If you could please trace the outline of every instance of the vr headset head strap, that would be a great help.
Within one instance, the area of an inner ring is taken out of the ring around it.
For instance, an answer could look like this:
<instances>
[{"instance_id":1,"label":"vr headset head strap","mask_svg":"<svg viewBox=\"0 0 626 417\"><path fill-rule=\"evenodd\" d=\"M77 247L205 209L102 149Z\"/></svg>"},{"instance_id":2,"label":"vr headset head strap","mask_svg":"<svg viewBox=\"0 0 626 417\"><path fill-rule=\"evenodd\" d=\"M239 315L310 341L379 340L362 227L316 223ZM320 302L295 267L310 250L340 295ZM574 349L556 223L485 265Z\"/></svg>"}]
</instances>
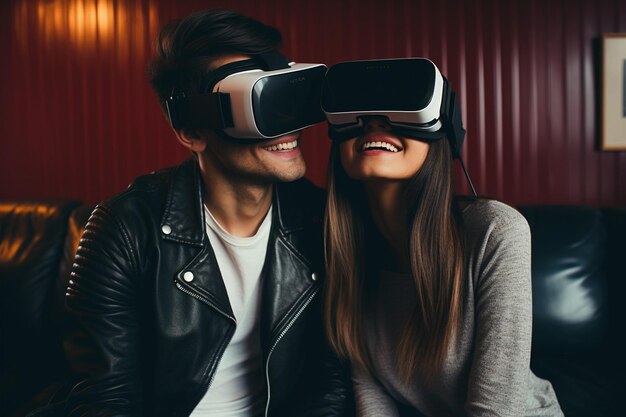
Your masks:
<instances>
[{"instance_id":1,"label":"vr headset head strap","mask_svg":"<svg viewBox=\"0 0 626 417\"><path fill-rule=\"evenodd\" d=\"M460 158L461 151L466 130L463 128L462 117L459 104L456 98L456 94L452 89L448 80L444 76L444 98L442 101L442 107L441 111L442 117L442 122L446 136L450 143L452 154L454 159Z\"/></svg>"},{"instance_id":2,"label":"vr headset head strap","mask_svg":"<svg viewBox=\"0 0 626 417\"><path fill-rule=\"evenodd\" d=\"M254 55L254 59L259 63L264 71L271 71L281 69L289 68L289 61L287 57L276 51L269 51L271 52L262 53Z\"/></svg>"}]
</instances>

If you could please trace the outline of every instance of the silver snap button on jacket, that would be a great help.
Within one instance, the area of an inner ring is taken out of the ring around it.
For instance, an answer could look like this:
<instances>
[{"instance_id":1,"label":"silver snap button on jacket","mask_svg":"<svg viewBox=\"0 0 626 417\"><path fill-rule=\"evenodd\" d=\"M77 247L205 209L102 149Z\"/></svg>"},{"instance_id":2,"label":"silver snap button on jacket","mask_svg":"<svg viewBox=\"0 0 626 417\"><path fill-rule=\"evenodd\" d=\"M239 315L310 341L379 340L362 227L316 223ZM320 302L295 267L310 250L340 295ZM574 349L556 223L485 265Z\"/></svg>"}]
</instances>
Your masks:
<instances>
[{"instance_id":1,"label":"silver snap button on jacket","mask_svg":"<svg viewBox=\"0 0 626 417\"><path fill-rule=\"evenodd\" d=\"M189 271L188 271L183 274L183 278L186 282L190 282L193 281L194 277L193 273Z\"/></svg>"}]
</instances>

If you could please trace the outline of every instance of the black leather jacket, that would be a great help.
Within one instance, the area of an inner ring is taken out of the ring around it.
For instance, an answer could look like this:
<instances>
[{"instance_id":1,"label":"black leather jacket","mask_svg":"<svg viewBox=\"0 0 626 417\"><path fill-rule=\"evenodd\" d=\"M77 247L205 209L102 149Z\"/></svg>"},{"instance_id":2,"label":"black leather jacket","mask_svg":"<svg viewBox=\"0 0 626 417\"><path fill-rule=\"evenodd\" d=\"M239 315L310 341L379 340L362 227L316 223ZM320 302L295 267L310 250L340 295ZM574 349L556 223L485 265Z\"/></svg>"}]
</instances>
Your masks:
<instances>
[{"instance_id":1,"label":"black leather jacket","mask_svg":"<svg viewBox=\"0 0 626 417\"><path fill-rule=\"evenodd\" d=\"M236 324L215 257L204 229L203 185L196 161L187 161L181 165L139 178L122 194L98 206L91 216L80 243L66 299L67 306L88 334L69 343L76 361L71 365L86 376L71 392L65 410L66 415L118 415L185 416L190 414L210 386L221 357L235 330ZM266 259L261 314L261 341L268 394L266 416L345 416L349 397L346 370L329 353L322 330L320 303L323 272L321 233L322 192L305 180L275 186L273 221Z\"/></svg>"}]
</instances>

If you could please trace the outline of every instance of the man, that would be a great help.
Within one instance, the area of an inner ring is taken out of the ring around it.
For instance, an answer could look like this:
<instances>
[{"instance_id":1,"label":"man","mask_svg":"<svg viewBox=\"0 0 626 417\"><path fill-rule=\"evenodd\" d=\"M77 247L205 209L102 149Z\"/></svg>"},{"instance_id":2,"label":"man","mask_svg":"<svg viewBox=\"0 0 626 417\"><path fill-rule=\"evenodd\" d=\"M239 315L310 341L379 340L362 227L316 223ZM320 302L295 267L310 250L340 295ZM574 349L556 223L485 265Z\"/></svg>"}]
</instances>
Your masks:
<instances>
[{"instance_id":1,"label":"man","mask_svg":"<svg viewBox=\"0 0 626 417\"><path fill-rule=\"evenodd\" d=\"M306 167L299 148L300 131L252 144L234 140L218 129L189 127L173 118L176 108L170 96L191 96L204 92L208 78L230 65L278 50L282 38L276 29L230 11L208 10L167 25L158 36L157 57L150 67L152 86L168 110L179 142L193 153L191 161L137 179L127 191L96 207L88 223L79 247L65 303L86 331L86 340L75 341L74 351L90 352L74 357L91 358L87 365L77 360L73 368L82 370L86 377L72 389L65 411L67 415L260 416L343 416L348 397L344 371L327 349L321 324L319 295L323 266L320 219L323 197L319 190L302 178Z\"/></svg>"}]
</instances>

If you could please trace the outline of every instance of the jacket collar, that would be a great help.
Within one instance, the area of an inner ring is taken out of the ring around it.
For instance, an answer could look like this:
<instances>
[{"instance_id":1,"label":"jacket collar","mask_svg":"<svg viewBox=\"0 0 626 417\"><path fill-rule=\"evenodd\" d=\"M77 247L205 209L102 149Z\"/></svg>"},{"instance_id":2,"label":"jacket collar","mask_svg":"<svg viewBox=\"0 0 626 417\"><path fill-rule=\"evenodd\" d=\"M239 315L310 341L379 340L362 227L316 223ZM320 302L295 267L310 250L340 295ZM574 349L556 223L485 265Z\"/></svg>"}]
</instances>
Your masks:
<instances>
[{"instance_id":1,"label":"jacket collar","mask_svg":"<svg viewBox=\"0 0 626 417\"><path fill-rule=\"evenodd\" d=\"M189 159L174 169L173 176L167 193L165 209L161 222L161 230L166 240L193 245L202 246L208 242L205 231L204 206L204 185L198 163L193 159ZM275 209L277 224L282 233L287 234L304 229L304 217L301 209L297 208L298 203L295 198L289 196L289 189L293 187L293 183L287 184L278 183L274 188L273 201Z\"/></svg>"},{"instance_id":2,"label":"jacket collar","mask_svg":"<svg viewBox=\"0 0 626 417\"><path fill-rule=\"evenodd\" d=\"M168 189L164 214L161 221L161 229L165 239L177 242L200 246L204 245L206 237L204 229L203 189L198 163L191 158L175 168Z\"/></svg>"}]
</instances>

